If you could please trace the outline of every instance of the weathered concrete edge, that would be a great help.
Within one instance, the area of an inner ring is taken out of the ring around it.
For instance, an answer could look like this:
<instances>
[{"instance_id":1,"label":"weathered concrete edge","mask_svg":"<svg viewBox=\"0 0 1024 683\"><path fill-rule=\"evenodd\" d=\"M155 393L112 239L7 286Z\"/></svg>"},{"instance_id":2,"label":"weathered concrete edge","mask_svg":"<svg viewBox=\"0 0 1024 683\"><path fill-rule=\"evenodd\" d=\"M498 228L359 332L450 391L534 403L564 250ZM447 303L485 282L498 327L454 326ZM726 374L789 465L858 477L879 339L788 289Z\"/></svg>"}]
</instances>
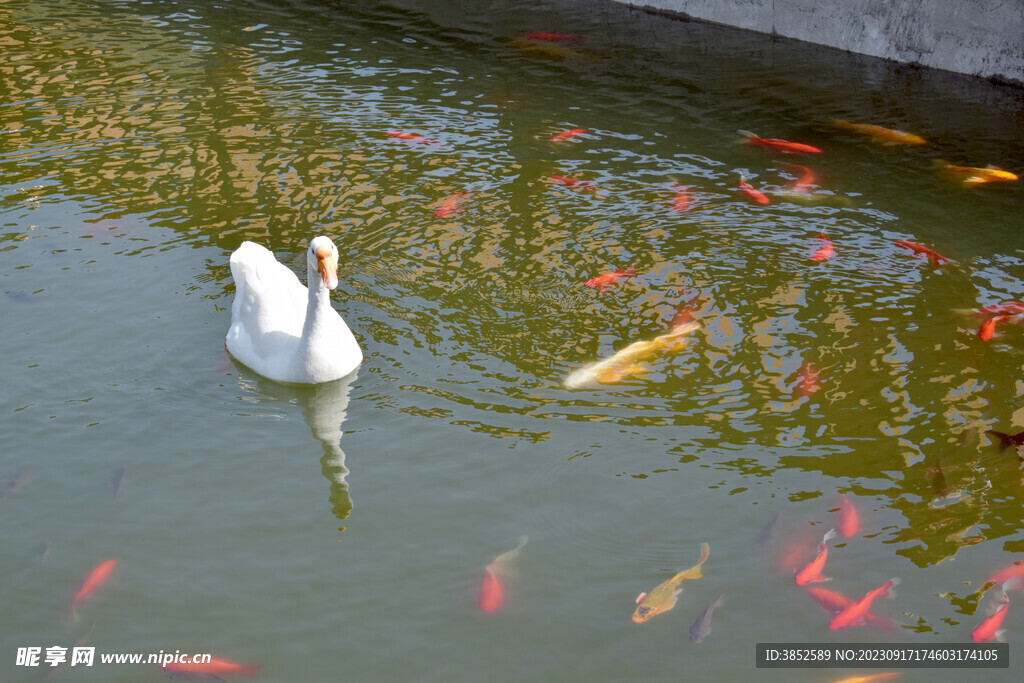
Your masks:
<instances>
[{"instance_id":1,"label":"weathered concrete edge","mask_svg":"<svg viewBox=\"0 0 1024 683\"><path fill-rule=\"evenodd\" d=\"M1024 87L1024 0L917 0L913 3L888 0L639 0L615 0L639 9L731 26L827 46L861 54L961 73Z\"/></svg>"}]
</instances>

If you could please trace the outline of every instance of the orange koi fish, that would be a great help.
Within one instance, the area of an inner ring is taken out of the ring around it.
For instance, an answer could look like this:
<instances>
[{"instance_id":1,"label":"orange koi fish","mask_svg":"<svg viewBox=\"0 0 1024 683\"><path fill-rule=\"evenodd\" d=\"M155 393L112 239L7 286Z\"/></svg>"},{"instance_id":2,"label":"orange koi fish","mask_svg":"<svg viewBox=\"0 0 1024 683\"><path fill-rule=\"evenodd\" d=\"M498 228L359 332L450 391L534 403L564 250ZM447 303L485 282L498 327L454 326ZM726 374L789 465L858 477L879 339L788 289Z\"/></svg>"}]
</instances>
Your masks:
<instances>
[{"instance_id":1,"label":"orange koi fish","mask_svg":"<svg viewBox=\"0 0 1024 683\"><path fill-rule=\"evenodd\" d=\"M807 361L805 361L798 372L797 381L797 385L802 395L807 396L819 390L820 386L819 378L817 370L814 365Z\"/></svg>"},{"instance_id":2,"label":"orange koi fish","mask_svg":"<svg viewBox=\"0 0 1024 683\"><path fill-rule=\"evenodd\" d=\"M108 579L110 575L117 565L117 561L113 559L108 559L98 565L87 575L73 599L70 607L70 611L73 617L77 605L83 598L90 594Z\"/></svg>"},{"instance_id":3,"label":"orange koi fish","mask_svg":"<svg viewBox=\"0 0 1024 683\"><path fill-rule=\"evenodd\" d=\"M796 573L795 578L796 585L802 586L812 583L831 580L821 576L828 554L827 542L836 536L835 529L830 529L824 536L819 546L819 551L817 556Z\"/></svg>"},{"instance_id":4,"label":"orange koi fish","mask_svg":"<svg viewBox=\"0 0 1024 683\"><path fill-rule=\"evenodd\" d=\"M796 192L804 192L817 185L817 176L811 169L805 166L793 164L786 164L786 166L800 170L801 175L789 184L789 190Z\"/></svg>"},{"instance_id":5,"label":"orange koi fish","mask_svg":"<svg viewBox=\"0 0 1024 683\"><path fill-rule=\"evenodd\" d=\"M908 144L925 144L926 140L917 135L898 130L870 124L860 124L848 122L834 118L834 123L838 128L867 135L887 145Z\"/></svg>"},{"instance_id":6,"label":"orange koi fish","mask_svg":"<svg viewBox=\"0 0 1024 683\"><path fill-rule=\"evenodd\" d=\"M596 187L595 183L565 176L548 176L546 180L551 183L558 184L586 191L595 191Z\"/></svg>"},{"instance_id":7,"label":"orange koi fish","mask_svg":"<svg viewBox=\"0 0 1024 683\"><path fill-rule=\"evenodd\" d=\"M875 674L845 678L835 682L836 683L878 683L896 678L902 675L898 672L885 672Z\"/></svg>"},{"instance_id":8,"label":"orange koi fish","mask_svg":"<svg viewBox=\"0 0 1024 683\"><path fill-rule=\"evenodd\" d=\"M505 573L507 563L516 557L527 541L527 537L523 535L517 547L498 556L485 567L485 574L478 591L478 602L480 609L486 612L493 612L503 604L503 588L499 578L499 573Z\"/></svg>"},{"instance_id":9,"label":"orange koi fish","mask_svg":"<svg viewBox=\"0 0 1024 683\"><path fill-rule=\"evenodd\" d=\"M986 618L974 628L971 635L973 642L986 642L994 639L998 640L1002 640L1005 631L1001 627L1004 619L1008 610L1009 600L1009 596L1004 592L1003 597L1000 602L1000 605L995 612Z\"/></svg>"},{"instance_id":10,"label":"orange koi fish","mask_svg":"<svg viewBox=\"0 0 1024 683\"><path fill-rule=\"evenodd\" d=\"M422 136L420 135L407 132L395 130L390 130L385 133L390 137L400 139L422 144L436 146L442 146L439 142Z\"/></svg>"},{"instance_id":11,"label":"orange koi fish","mask_svg":"<svg viewBox=\"0 0 1024 683\"><path fill-rule=\"evenodd\" d=\"M166 671L176 671L215 676L236 675L255 679L261 667L257 665L245 665L236 663L229 660L211 657L209 662L194 663L170 662L160 666Z\"/></svg>"},{"instance_id":12,"label":"orange koi fish","mask_svg":"<svg viewBox=\"0 0 1024 683\"><path fill-rule=\"evenodd\" d=\"M578 136L587 132L587 129L583 128L573 128L555 134L550 138L550 142L555 143Z\"/></svg>"},{"instance_id":13,"label":"orange koi fish","mask_svg":"<svg viewBox=\"0 0 1024 683\"><path fill-rule=\"evenodd\" d=\"M675 192L672 203L672 207L673 211L680 213L688 211L691 204L691 197L687 187L677 183L675 185Z\"/></svg>"},{"instance_id":14,"label":"orange koi fish","mask_svg":"<svg viewBox=\"0 0 1024 683\"><path fill-rule=\"evenodd\" d=\"M523 37L530 40L539 40L551 42L569 42L583 39L584 36L576 34L555 33L543 32L531 32L523 34Z\"/></svg>"},{"instance_id":15,"label":"orange koi fish","mask_svg":"<svg viewBox=\"0 0 1024 683\"><path fill-rule=\"evenodd\" d=\"M837 630L848 627L863 624L873 602L878 596L886 596L890 597L895 594L890 590L901 581L894 577L878 588L871 591L841 610L829 621L829 630Z\"/></svg>"},{"instance_id":16,"label":"orange koi fish","mask_svg":"<svg viewBox=\"0 0 1024 683\"><path fill-rule=\"evenodd\" d=\"M900 239L896 239L893 244L903 248L908 249L916 254L922 254L926 255L930 263L935 266L939 266L946 262L950 262L950 259L939 254L933 250L919 244Z\"/></svg>"},{"instance_id":17,"label":"orange koi fish","mask_svg":"<svg viewBox=\"0 0 1024 683\"><path fill-rule=\"evenodd\" d=\"M672 609L675 605L679 595L684 591L681 587L682 581L688 579L692 580L702 578L701 566L707 560L710 551L708 543L702 543L700 559L696 565L675 575L652 589L650 593L642 592L637 596L636 601L637 606L631 618L633 622L639 624L647 621L656 615Z\"/></svg>"},{"instance_id":18,"label":"orange koi fish","mask_svg":"<svg viewBox=\"0 0 1024 683\"><path fill-rule=\"evenodd\" d=\"M988 581L998 584L1005 584L1016 577L1021 577L1021 580L1024 581L1024 561L1020 561L1002 570L996 572L990 577ZM1017 437L1024 437L1024 432L1021 432ZM1019 583L1008 587L1020 587Z\"/></svg>"},{"instance_id":19,"label":"orange koi fish","mask_svg":"<svg viewBox=\"0 0 1024 683\"><path fill-rule=\"evenodd\" d=\"M822 242L822 246L812 254L811 259L816 262L820 262L834 257L836 252L832 243L823 231L815 238Z\"/></svg>"},{"instance_id":20,"label":"orange koi fish","mask_svg":"<svg viewBox=\"0 0 1024 683\"><path fill-rule=\"evenodd\" d=\"M938 160L935 163L937 167L957 176L963 177L963 185L967 187L973 187L984 183L1014 181L1019 180L1017 175L994 166L983 168L956 166L944 161Z\"/></svg>"},{"instance_id":21,"label":"orange koi fish","mask_svg":"<svg viewBox=\"0 0 1024 683\"><path fill-rule=\"evenodd\" d=\"M834 614L852 605L853 601L838 593L819 587L808 587L806 591L822 608ZM895 624L891 620L867 613L863 616L865 620L879 626L891 627Z\"/></svg>"},{"instance_id":22,"label":"orange koi fish","mask_svg":"<svg viewBox=\"0 0 1024 683\"><path fill-rule=\"evenodd\" d=\"M745 182L745 180L741 174L738 186L745 196L754 202L763 205L770 204L770 200L768 197Z\"/></svg>"},{"instance_id":23,"label":"orange koi fish","mask_svg":"<svg viewBox=\"0 0 1024 683\"><path fill-rule=\"evenodd\" d=\"M632 277L636 275L636 270L631 266L626 268L619 268L612 272L592 278L585 282L585 286L592 287L602 291L609 286L621 279Z\"/></svg>"},{"instance_id":24,"label":"orange koi fish","mask_svg":"<svg viewBox=\"0 0 1024 683\"><path fill-rule=\"evenodd\" d=\"M840 501L840 519L839 530L842 536L849 538L858 534L861 530L861 523L857 511L846 495L842 493Z\"/></svg>"},{"instance_id":25,"label":"orange koi fish","mask_svg":"<svg viewBox=\"0 0 1024 683\"><path fill-rule=\"evenodd\" d=\"M450 217L459 211L462 203L465 198L469 194L467 190L463 190L450 195L443 199L439 205L435 208L434 213L436 217L441 218Z\"/></svg>"},{"instance_id":26,"label":"orange koi fish","mask_svg":"<svg viewBox=\"0 0 1024 683\"><path fill-rule=\"evenodd\" d=\"M744 142L747 144L758 145L776 151L787 153L807 153L811 154L822 153L821 149L806 144L787 141L779 139L767 139L759 137L752 132L740 130L739 133L747 138Z\"/></svg>"}]
</instances>

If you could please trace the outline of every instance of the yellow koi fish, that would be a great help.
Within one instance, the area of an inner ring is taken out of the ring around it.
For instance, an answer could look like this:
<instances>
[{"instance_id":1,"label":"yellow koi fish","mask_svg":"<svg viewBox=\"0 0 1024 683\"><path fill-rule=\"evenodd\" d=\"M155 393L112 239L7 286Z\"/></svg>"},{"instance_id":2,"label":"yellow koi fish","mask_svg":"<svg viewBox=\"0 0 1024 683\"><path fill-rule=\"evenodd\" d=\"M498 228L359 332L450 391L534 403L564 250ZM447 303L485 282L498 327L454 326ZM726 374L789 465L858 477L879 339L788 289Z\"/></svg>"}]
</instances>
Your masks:
<instances>
[{"instance_id":1,"label":"yellow koi fish","mask_svg":"<svg viewBox=\"0 0 1024 683\"><path fill-rule=\"evenodd\" d=\"M702 577L701 566L707 559L710 551L708 543L702 543L700 559L696 565L679 573L655 587L650 593L641 593L636 600L637 606L632 616L632 622L637 623L644 623L654 616L669 610L675 606L678 596L682 593L681 582L686 579L698 579Z\"/></svg>"},{"instance_id":2,"label":"yellow koi fish","mask_svg":"<svg viewBox=\"0 0 1024 683\"><path fill-rule=\"evenodd\" d=\"M565 382L565 387L576 388L592 382L611 383L646 370L641 361L659 354L677 352L684 348L686 344L685 335L700 327L697 322L689 322L675 326L670 332L648 340L642 340L633 343L605 359L579 369L570 374Z\"/></svg>"},{"instance_id":3,"label":"yellow koi fish","mask_svg":"<svg viewBox=\"0 0 1024 683\"><path fill-rule=\"evenodd\" d=\"M954 175L963 177L963 184L968 187L990 182L1013 181L1019 180L1017 175L993 166L982 168L958 166L937 159L936 166Z\"/></svg>"},{"instance_id":4,"label":"yellow koi fish","mask_svg":"<svg viewBox=\"0 0 1024 683\"><path fill-rule=\"evenodd\" d=\"M903 145L926 144L926 140L917 135L898 130L870 124L860 124L834 119L834 124L840 129L859 133L870 136L886 145Z\"/></svg>"}]
</instances>

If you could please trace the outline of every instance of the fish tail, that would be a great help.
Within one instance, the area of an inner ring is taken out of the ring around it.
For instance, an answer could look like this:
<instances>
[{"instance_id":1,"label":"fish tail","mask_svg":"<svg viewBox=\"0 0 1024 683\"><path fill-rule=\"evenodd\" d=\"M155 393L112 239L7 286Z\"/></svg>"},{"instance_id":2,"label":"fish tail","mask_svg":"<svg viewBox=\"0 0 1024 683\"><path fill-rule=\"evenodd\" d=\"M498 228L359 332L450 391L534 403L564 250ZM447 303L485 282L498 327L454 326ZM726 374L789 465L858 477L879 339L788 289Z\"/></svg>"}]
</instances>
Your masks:
<instances>
[{"instance_id":1,"label":"fish tail","mask_svg":"<svg viewBox=\"0 0 1024 683\"><path fill-rule=\"evenodd\" d=\"M885 597L892 598L896 597L895 586L901 584L901 579L895 577L889 580L890 585L881 595Z\"/></svg>"},{"instance_id":2,"label":"fish tail","mask_svg":"<svg viewBox=\"0 0 1024 683\"><path fill-rule=\"evenodd\" d=\"M1000 451L1004 451L1012 444L1012 440L1010 435L1000 432L994 430L990 430L986 433L995 436L999 439L1000 443Z\"/></svg>"},{"instance_id":3,"label":"fish tail","mask_svg":"<svg viewBox=\"0 0 1024 683\"><path fill-rule=\"evenodd\" d=\"M741 142L745 142L758 137L757 135L749 131L743 130L738 130L737 133L748 139Z\"/></svg>"}]
</instances>

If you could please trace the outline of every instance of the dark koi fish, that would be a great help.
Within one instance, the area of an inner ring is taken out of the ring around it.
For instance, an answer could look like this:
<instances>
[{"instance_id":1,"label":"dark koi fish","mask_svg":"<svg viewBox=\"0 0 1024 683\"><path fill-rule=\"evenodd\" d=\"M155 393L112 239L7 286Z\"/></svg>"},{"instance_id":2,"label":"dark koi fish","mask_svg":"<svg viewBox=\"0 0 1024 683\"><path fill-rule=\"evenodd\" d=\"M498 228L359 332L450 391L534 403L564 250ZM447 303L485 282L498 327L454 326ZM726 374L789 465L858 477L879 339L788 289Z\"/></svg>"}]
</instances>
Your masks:
<instances>
[{"instance_id":1,"label":"dark koi fish","mask_svg":"<svg viewBox=\"0 0 1024 683\"><path fill-rule=\"evenodd\" d=\"M711 618L714 611L724 603L724 595L721 595L703 611L701 615L692 626L690 632L691 641L695 643L699 643L711 632Z\"/></svg>"}]
</instances>

